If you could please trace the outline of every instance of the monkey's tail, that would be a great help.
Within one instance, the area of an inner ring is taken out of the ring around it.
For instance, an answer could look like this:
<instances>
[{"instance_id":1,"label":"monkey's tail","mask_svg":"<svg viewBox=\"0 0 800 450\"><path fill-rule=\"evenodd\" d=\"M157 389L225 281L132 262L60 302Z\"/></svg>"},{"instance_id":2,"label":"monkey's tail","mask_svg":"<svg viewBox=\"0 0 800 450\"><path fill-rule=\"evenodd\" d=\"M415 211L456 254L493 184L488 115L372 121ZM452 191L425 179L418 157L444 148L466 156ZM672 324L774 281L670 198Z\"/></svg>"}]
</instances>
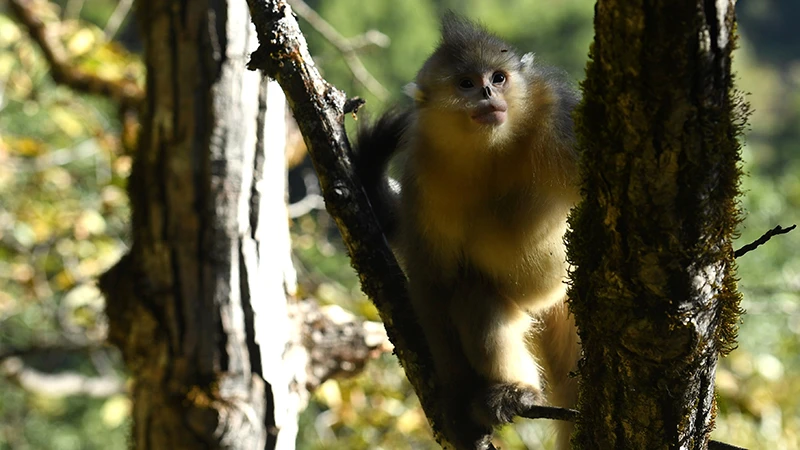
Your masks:
<instances>
[{"instance_id":1,"label":"monkey's tail","mask_svg":"<svg viewBox=\"0 0 800 450\"><path fill-rule=\"evenodd\" d=\"M393 109L386 112L377 120L371 123L364 123L358 130L356 143L353 147L353 159L355 170L363 186L384 233L387 238L391 243L396 227L397 211L400 193L398 183L390 181L387 175L387 168L390 161L402 144L404 134L409 125L411 118L411 111L408 107L404 109Z\"/></svg>"}]
</instances>

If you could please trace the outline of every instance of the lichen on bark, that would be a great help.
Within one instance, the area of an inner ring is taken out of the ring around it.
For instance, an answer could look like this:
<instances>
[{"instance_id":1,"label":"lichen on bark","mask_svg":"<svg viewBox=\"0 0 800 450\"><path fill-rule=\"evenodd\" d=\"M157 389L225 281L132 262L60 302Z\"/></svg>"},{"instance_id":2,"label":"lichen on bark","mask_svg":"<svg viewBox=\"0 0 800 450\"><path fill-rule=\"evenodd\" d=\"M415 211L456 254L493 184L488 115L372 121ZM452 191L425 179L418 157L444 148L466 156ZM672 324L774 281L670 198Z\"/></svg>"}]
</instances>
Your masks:
<instances>
[{"instance_id":1,"label":"lichen on bark","mask_svg":"<svg viewBox=\"0 0 800 450\"><path fill-rule=\"evenodd\" d=\"M735 345L736 328L740 312L732 240L740 217L736 199L739 194L740 146L744 109L734 90L730 68L734 19L732 2L600 0L596 6L595 35L583 88L584 98L576 113L584 199L571 216L568 236L571 273L570 301L585 352L578 372L581 385L579 428L574 441L578 448L705 448L714 419L714 376L717 359Z\"/></svg>"}]
</instances>

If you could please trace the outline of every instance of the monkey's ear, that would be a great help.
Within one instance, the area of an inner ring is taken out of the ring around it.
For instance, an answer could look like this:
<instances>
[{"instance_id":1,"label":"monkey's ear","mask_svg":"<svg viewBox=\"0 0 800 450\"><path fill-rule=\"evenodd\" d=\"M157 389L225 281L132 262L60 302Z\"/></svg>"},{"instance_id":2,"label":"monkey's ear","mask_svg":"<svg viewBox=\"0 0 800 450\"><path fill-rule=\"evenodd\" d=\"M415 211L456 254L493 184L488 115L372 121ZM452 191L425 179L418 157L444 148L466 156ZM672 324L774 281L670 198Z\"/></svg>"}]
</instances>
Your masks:
<instances>
[{"instance_id":1,"label":"monkey's ear","mask_svg":"<svg viewBox=\"0 0 800 450\"><path fill-rule=\"evenodd\" d=\"M527 53L522 56L521 60L522 70L524 71L528 71L532 69L533 69L534 57L534 53Z\"/></svg>"},{"instance_id":2,"label":"monkey's ear","mask_svg":"<svg viewBox=\"0 0 800 450\"><path fill-rule=\"evenodd\" d=\"M422 91L416 83L412 82L405 85L403 89L403 92L410 97L417 103L422 103L426 100L424 92Z\"/></svg>"}]
</instances>

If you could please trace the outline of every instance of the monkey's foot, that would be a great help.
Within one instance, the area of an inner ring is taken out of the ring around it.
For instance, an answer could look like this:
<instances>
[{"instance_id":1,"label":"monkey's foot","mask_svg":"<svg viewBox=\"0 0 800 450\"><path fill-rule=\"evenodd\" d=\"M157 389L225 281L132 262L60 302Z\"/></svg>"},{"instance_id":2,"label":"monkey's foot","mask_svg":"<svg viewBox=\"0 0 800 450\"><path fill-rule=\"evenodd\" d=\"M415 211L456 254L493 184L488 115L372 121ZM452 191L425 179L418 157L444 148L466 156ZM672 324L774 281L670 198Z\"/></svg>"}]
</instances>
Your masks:
<instances>
[{"instance_id":1,"label":"monkey's foot","mask_svg":"<svg viewBox=\"0 0 800 450\"><path fill-rule=\"evenodd\" d=\"M541 390L533 386L517 383L507 383L503 384L495 384L488 386L477 393L472 403L472 411L475 421L489 426L493 426L511 422L513 419L534 406L545 404L545 399Z\"/></svg>"}]
</instances>

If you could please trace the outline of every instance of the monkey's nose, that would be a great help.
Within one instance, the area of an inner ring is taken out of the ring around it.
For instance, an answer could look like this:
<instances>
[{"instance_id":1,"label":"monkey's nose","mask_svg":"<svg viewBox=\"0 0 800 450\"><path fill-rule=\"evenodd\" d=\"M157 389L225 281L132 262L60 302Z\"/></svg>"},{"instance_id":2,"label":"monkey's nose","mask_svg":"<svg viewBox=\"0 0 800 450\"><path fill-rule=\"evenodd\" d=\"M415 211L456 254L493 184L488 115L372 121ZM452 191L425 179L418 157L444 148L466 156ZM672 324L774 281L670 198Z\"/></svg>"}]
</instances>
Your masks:
<instances>
[{"instance_id":1,"label":"monkey's nose","mask_svg":"<svg viewBox=\"0 0 800 450\"><path fill-rule=\"evenodd\" d=\"M483 89L483 94L484 98L490 98L492 95L492 91L490 86L484 86Z\"/></svg>"}]
</instances>

